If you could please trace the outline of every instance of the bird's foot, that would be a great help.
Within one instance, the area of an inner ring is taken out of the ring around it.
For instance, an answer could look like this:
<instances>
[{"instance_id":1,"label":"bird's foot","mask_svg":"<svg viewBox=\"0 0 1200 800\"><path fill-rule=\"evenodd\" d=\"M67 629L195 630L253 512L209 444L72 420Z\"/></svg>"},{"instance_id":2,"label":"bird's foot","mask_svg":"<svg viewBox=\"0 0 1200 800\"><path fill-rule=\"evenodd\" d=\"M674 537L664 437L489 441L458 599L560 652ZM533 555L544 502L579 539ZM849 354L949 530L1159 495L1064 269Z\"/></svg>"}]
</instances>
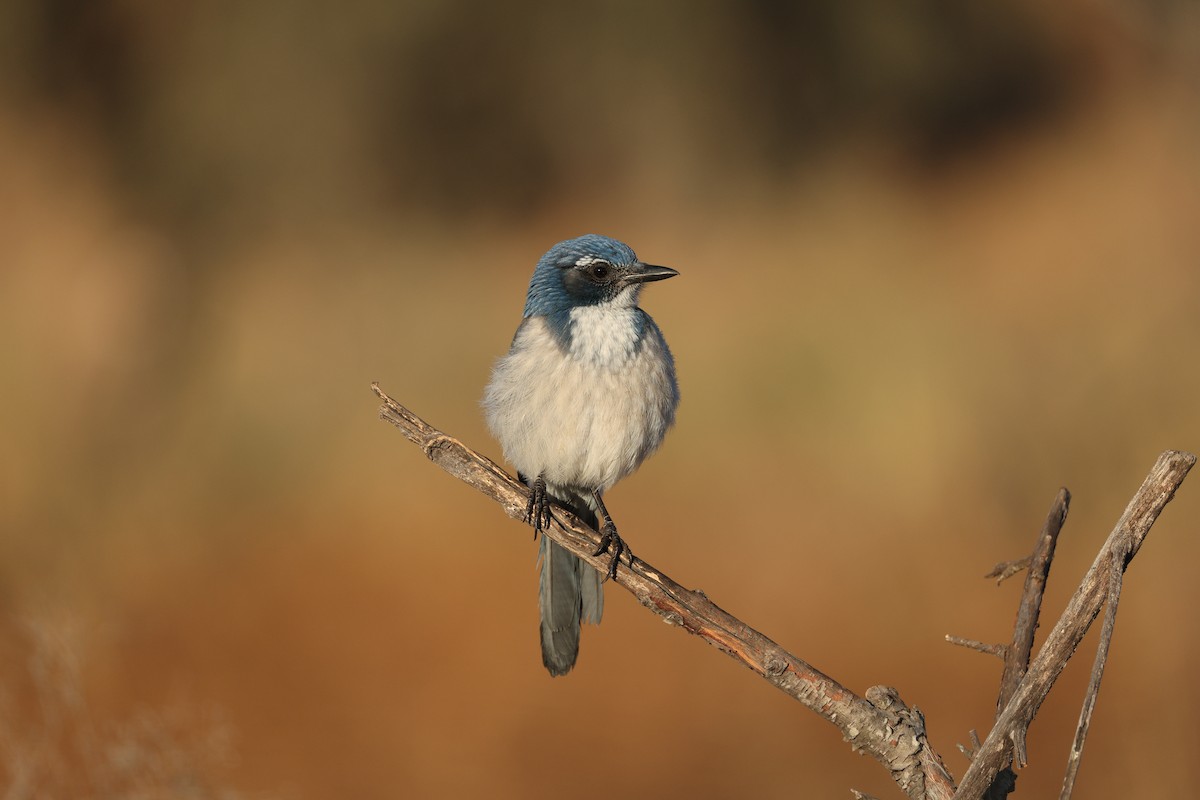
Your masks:
<instances>
[{"instance_id":1,"label":"bird's foot","mask_svg":"<svg viewBox=\"0 0 1200 800\"><path fill-rule=\"evenodd\" d=\"M601 536L598 548L592 555L599 556L611 550L612 556L605 579L615 579L620 558L623 553L627 556L630 567L633 567L634 557L631 549L618 534L615 525L610 519L604 522L601 529Z\"/></svg>"},{"instance_id":2,"label":"bird's foot","mask_svg":"<svg viewBox=\"0 0 1200 800\"><path fill-rule=\"evenodd\" d=\"M550 501L543 478L538 477L531 488L530 496L527 504L524 521L535 528L534 536L535 540L539 533L549 528L551 522Z\"/></svg>"}]
</instances>

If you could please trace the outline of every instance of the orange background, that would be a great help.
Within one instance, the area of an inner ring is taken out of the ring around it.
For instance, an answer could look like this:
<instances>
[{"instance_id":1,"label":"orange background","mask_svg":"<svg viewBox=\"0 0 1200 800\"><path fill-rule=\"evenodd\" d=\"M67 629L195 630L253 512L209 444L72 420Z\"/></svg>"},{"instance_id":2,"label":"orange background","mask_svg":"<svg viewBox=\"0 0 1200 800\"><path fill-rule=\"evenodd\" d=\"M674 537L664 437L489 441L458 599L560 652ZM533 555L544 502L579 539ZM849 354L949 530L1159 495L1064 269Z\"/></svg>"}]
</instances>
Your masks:
<instances>
[{"instance_id":1,"label":"orange background","mask_svg":"<svg viewBox=\"0 0 1200 800\"><path fill-rule=\"evenodd\" d=\"M682 275L642 295L676 354L684 402L664 449L610 495L609 509L638 554L857 691L885 682L925 713L933 742L957 777L966 767L953 745L991 722L1000 663L942 642L946 632L995 642L1009 637L1020 580L997 588L980 577L996 562L1027 553L1060 484L1075 495L1047 591L1045 631L1160 451L1199 448L1200 166L1196 13L1182 3L1155 4L1155 15L1079 0L1044 11L1014 3L814 4L615 4L583 11L519 1L489 10L469 4L152 4L113 0L89 4L14 2L0 14L0 604L0 774L13 797L129 796L368 797L846 797L850 788L899 797L879 764L852 754L832 727L610 586L604 625L586 630L578 668L552 681L539 664L532 537L377 420L372 380L433 424L499 460L477 405L492 362L508 347L535 259L556 240L591 231L611 234ZM1186 796L1200 781L1197 686L1200 500L1192 476L1132 564L1076 797ZM1092 633L1035 721L1017 797L1056 794L1095 646Z\"/></svg>"}]
</instances>

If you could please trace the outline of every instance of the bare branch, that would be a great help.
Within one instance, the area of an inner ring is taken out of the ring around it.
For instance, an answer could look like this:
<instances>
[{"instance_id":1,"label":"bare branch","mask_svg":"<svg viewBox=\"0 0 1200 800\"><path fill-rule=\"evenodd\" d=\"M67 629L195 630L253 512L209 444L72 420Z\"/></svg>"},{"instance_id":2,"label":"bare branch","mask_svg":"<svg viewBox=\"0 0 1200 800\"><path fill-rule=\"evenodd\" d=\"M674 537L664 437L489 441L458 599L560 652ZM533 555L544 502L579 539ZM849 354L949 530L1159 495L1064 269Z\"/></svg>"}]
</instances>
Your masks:
<instances>
[{"instance_id":1,"label":"bare branch","mask_svg":"<svg viewBox=\"0 0 1200 800\"><path fill-rule=\"evenodd\" d=\"M1057 541L1069 509L1071 494L1066 488L1061 488L1055 498L1040 533L1033 552L1028 561L1029 568L1018 609L1011 646L1006 651L1005 666L1001 681L997 704L997 717L1007 705L1028 667L1045 588Z\"/></svg>"},{"instance_id":2,"label":"bare branch","mask_svg":"<svg viewBox=\"0 0 1200 800\"><path fill-rule=\"evenodd\" d=\"M949 634L947 634L944 639L949 643L994 656L1005 660L1008 649L1007 645L997 644L991 644Z\"/></svg>"},{"instance_id":3,"label":"bare branch","mask_svg":"<svg viewBox=\"0 0 1200 800\"><path fill-rule=\"evenodd\" d=\"M1005 649L1005 664L1001 679L996 709L996 718L1000 716L1027 670L1037 627L1046 583L1056 547L1056 543L1067 515L1071 497L1065 486L1059 490L1048 513L1031 555L1022 560L1028 570L1019 605L1011 645ZM1008 750L1002 767L986 793L987 800L1003 800L1015 789L1016 775L1011 771L1012 755ZM1016 739L1021 746L1018 750L1019 760L1024 763L1024 738Z\"/></svg>"},{"instance_id":4,"label":"bare branch","mask_svg":"<svg viewBox=\"0 0 1200 800\"><path fill-rule=\"evenodd\" d=\"M981 745L976 729L970 729L969 734L971 745L956 744L958 749L969 761L973 761L975 756Z\"/></svg>"},{"instance_id":5,"label":"bare branch","mask_svg":"<svg viewBox=\"0 0 1200 800\"><path fill-rule=\"evenodd\" d=\"M1018 764L1021 760L1025 732L1044 699L1097 615L1107 596L1112 570L1124 570L1137 552L1153 524L1197 460L1193 454L1168 450L1162 454L1129 504L1024 677L1019 684L964 776L955 797L967 800L981 797L1005 762L1009 741L1017 745Z\"/></svg>"},{"instance_id":6,"label":"bare branch","mask_svg":"<svg viewBox=\"0 0 1200 800\"><path fill-rule=\"evenodd\" d=\"M1069 800L1072 794L1093 712L1111 643L1122 586L1124 571L1117 565L1110 569L1110 582L1105 617L1103 622L1094 664L1069 757L1060 800ZM1117 553L1116 557L1123 559L1126 555Z\"/></svg>"},{"instance_id":7,"label":"bare branch","mask_svg":"<svg viewBox=\"0 0 1200 800\"><path fill-rule=\"evenodd\" d=\"M711 602L701 591L687 589L640 559L636 569L619 569L616 582L633 594L639 602L672 624L699 636L837 727L853 748L882 762L908 797L923 800L948 800L954 792L954 783L938 756L929 745L921 712L904 704L893 688L876 686L869 689L864 699ZM526 487L505 473L498 465L424 422L373 384L372 389L384 403L379 416L396 427L443 469L498 502L512 519L522 519L528 495ZM546 535L599 570L608 566L606 560L592 556L599 535L563 509L556 507L556 524Z\"/></svg>"},{"instance_id":8,"label":"bare branch","mask_svg":"<svg viewBox=\"0 0 1200 800\"><path fill-rule=\"evenodd\" d=\"M1031 560L1031 556L1026 556L1019 559L997 563L990 572L984 575L985 578L996 578L997 586L1001 583L1029 567Z\"/></svg>"},{"instance_id":9,"label":"bare branch","mask_svg":"<svg viewBox=\"0 0 1200 800\"><path fill-rule=\"evenodd\" d=\"M1010 746L1021 764L1025 762L1025 732L1038 708L1101 608L1113 571L1123 571L1140 547L1149 530L1195 462L1195 455L1169 450L1162 455L1134 497L1028 671L1015 690L985 741L974 749L972 762L957 793L950 775L928 741L921 711L904 703L893 688L876 685L860 697L711 602L701 591L686 589L645 562L619 571L616 582L666 621L704 639L840 729L855 750L876 757L891 773L893 779L911 799L980 798L1006 762ZM529 491L496 464L421 420L372 384L373 391L385 402L379 416L396 427L440 467L498 502L512 519L523 519ZM591 555L600 536L569 513L558 507L554 526L545 534L598 570L608 564Z\"/></svg>"}]
</instances>

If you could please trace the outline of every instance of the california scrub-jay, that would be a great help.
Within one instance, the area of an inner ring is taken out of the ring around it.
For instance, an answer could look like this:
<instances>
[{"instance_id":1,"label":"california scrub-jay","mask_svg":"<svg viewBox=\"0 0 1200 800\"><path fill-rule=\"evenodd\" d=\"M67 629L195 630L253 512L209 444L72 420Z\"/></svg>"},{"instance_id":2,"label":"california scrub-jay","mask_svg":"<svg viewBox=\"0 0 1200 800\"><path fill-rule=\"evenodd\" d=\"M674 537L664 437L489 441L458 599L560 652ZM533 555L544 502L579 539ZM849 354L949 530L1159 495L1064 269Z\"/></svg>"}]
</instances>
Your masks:
<instances>
[{"instance_id":1,"label":"california scrub-jay","mask_svg":"<svg viewBox=\"0 0 1200 800\"><path fill-rule=\"evenodd\" d=\"M590 234L556 244L539 260L531 279L522 320L507 355L497 361L483 401L488 424L522 481L532 488L526 518L537 534L549 527L551 498L602 533L597 556L611 549L613 556L606 575L614 578L622 551L632 564L633 555L620 538L602 500L603 493L632 472L659 446L673 421L679 397L672 356L658 326L636 303L643 284L678 275L674 269L642 263L627 245L605 236ZM603 607L602 583L604 576L542 534L540 546L540 631L543 661L552 676L564 675L574 666L578 652L581 622L600 623Z\"/></svg>"}]
</instances>

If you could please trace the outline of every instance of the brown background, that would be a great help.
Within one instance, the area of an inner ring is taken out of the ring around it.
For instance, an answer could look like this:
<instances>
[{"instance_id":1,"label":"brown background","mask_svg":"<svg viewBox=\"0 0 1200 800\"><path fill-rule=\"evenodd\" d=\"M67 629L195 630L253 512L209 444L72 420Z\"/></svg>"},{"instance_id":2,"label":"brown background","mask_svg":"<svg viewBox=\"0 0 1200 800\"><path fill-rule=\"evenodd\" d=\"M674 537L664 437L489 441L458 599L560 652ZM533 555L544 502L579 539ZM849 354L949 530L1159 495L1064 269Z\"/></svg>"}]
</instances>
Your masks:
<instances>
[{"instance_id":1,"label":"brown background","mask_svg":"<svg viewBox=\"0 0 1200 800\"><path fill-rule=\"evenodd\" d=\"M507 348L535 259L556 240L590 231L612 234L683 274L643 295L677 354L684 403L664 450L611 494L609 506L637 552L858 691L888 682L926 713L933 741L957 776L965 767L953 744L991 721L999 662L942 643L945 632L994 641L1008 636L1019 588L980 578L994 562L1026 552L1059 485L1075 493L1046 602L1054 616L1161 449L1200 449L1200 269L1197 16L1185 3L1154 3L1152 14L1116 3L907 3L616 3L584 10L537 3L177 3L15 1L0 13L0 756L11 797L149 796L342 797L847 797L849 787L898 797L879 765L852 754L831 728L725 658L610 590L604 626L586 631L579 668L552 681L537 661L534 554L529 532L433 467L376 417L371 379L441 428L499 459L477 405L491 362ZM1199 782L1196 476L1169 508L1131 570L1077 797L1187 796ZM1018 797L1055 795L1090 662L1091 637L1036 720Z\"/></svg>"}]
</instances>

